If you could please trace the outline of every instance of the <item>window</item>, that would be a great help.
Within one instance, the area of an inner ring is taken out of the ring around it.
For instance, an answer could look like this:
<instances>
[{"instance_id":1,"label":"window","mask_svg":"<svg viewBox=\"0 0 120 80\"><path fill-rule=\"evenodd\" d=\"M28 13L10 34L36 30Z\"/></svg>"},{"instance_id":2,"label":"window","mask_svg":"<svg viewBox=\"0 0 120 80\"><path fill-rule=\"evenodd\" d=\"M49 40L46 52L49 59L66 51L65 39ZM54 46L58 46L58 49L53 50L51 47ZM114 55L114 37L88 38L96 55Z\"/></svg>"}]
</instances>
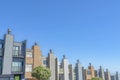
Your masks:
<instances>
[{"instance_id":1,"label":"window","mask_svg":"<svg viewBox=\"0 0 120 80\"><path fill-rule=\"evenodd\" d=\"M22 62L12 62L12 71L22 71Z\"/></svg>"},{"instance_id":2,"label":"window","mask_svg":"<svg viewBox=\"0 0 120 80\"><path fill-rule=\"evenodd\" d=\"M32 57L32 52L27 52L26 55L26 57Z\"/></svg>"},{"instance_id":3,"label":"window","mask_svg":"<svg viewBox=\"0 0 120 80\"><path fill-rule=\"evenodd\" d=\"M2 48L2 44L0 44L0 48Z\"/></svg>"},{"instance_id":4,"label":"window","mask_svg":"<svg viewBox=\"0 0 120 80\"><path fill-rule=\"evenodd\" d=\"M18 56L19 54L19 46L14 46L13 49L13 55L14 55Z\"/></svg>"},{"instance_id":5,"label":"window","mask_svg":"<svg viewBox=\"0 0 120 80\"><path fill-rule=\"evenodd\" d=\"M91 75L91 71L89 69L87 72L87 75Z\"/></svg>"},{"instance_id":6,"label":"window","mask_svg":"<svg viewBox=\"0 0 120 80\"><path fill-rule=\"evenodd\" d=\"M0 75L2 72L2 61L0 59Z\"/></svg>"},{"instance_id":7,"label":"window","mask_svg":"<svg viewBox=\"0 0 120 80\"><path fill-rule=\"evenodd\" d=\"M32 72L32 64L26 64L26 72Z\"/></svg>"},{"instance_id":8,"label":"window","mask_svg":"<svg viewBox=\"0 0 120 80\"><path fill-rule=\"evenodd\" d=\"M46 65L46 60L45 61L44 59L43 64Z\"/></svg>"},{"instance_id":9,"label":"window","mask_svg":"<svg viewBox=\"0 0 120 80\"><path fill-rule=\"evenodd\" d=\"M14 50L17 50L15 51L19 50L19 46L14 46Z\"/></svg>"},{"instance_id":10,"label":"window","mask_svg":"<svg viewBox=\"0 0 120 80\"><path fill-rule=\"evenodd\" d=\"M0 44L0 56L2 56L2 50L3 52L2 45L2 44Z\"/></svg>"}]
</instances>

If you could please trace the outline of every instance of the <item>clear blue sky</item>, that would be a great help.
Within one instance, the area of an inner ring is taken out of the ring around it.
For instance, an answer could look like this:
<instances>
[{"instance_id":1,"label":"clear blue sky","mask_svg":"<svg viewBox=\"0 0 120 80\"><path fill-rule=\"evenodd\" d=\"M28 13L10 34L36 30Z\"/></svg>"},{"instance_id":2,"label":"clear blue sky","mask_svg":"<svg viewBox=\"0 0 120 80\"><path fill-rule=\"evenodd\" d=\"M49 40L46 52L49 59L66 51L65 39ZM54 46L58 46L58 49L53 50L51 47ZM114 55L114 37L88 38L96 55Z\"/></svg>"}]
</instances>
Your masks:
<instances>
[{"instance_id":1,"label":"clear blue sky","mask_svg":"<svg viewBox=\"0 0 120 80\"><path fill-rule=\"evenodd\" d=\"M22 40L27 39L28 43L28 48L29 48L36 42L40 45L43 55L47 55L48 52L50 48L54 51L55 55L61 60L63 54L65 54L69 60L70 63L75 63L78 58L84 67L88 66L89 61L90 62L94 65L97 70L100 65L101 65L105 68L107 68L113 72L116 71L120 71L120 62L119 64L120 58L120 0L11 0L1 0L0 3L0 38L3 38L3 34L6 33L7 28L11 28L12 32L15 36L15 40L17 41L21 41Z\"/></svg>"}]
</instances>

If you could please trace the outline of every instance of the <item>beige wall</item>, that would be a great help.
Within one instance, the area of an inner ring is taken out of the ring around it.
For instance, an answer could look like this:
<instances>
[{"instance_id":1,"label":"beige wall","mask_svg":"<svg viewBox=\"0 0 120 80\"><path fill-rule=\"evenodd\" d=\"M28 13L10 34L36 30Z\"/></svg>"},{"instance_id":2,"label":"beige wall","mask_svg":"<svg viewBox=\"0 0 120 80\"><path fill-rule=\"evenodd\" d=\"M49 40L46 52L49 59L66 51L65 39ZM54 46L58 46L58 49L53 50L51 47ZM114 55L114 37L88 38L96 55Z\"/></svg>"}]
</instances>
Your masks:
<instances>
[{"instance_id":1,"label":"beige wall","mask_svg":"<svg viewBox=\"0 0 120 80\"><path fill-rule=\"evenodd\" d=\"M26 57L26 64L33 64L33 58L30 58Z\"/></svg>"},{"instance_id":2,"label":"beige wall","mask_svg":"<svg viewBox=\"0 0 120 80\"><path fill-rule=\"evenodd\" d=\"M95 75L94 71L95 73L94 68L93 66L89 66L88 69L90 69L91 73L91 76L92 78L96 76Z\"/></svg>"},{"instance_id":3,"label":"beige wall","mask_svg":"<svg viewBox=\"0 0 120 80\"><path fill-rule=\"evenodd\" d=\"M37 67L42 65L42 51L41 53L40 49L38 45L36 45L32 47L33 51L33 56L34 54L33 59L33 68Z\"/></svg>"},{"instance_id":4,"label":"beige wall","mask_svg":"<svg viewBox=\"0 0 120 80\"><path fill-rule=\"evenodd\" d=\"M39 66L42 65L42 51L41 53L40 49L38 45L34 45L32 48L32 49L27 50L29 53L31 50L32 54L32 57L26 57L26 66L28 64L32 64L33 69L34 68ZM25 78L33 78L31 76L31 72L25 72ZM28 52L26 52L26 53L27 53Z\"/></svg>"},{"instance_id":5,"label":"beige wall","mask_svg":"<svg viewBox=\"0 0 120 80\"><path fill-rule=\"evenodd\" d=\"M85 75L85 80L90 80L95 77L94 68L93 66L89 66L87 70L86 68L84 71ZM89 76L87 73L87 71L90 71L91 73Z\"/></svg>"},{"instance_id":6,"label":"beige wall","mask_svg":"<svg viewBox=\"0 0 120 80\"><path fill-rule=\"evenodd\" d=\"M88 69L86 69L85 71L84 69L85 76L85 80L91 80L92 79L91 75L88 75L87 73Z\"/></svg>"}]
</instances>

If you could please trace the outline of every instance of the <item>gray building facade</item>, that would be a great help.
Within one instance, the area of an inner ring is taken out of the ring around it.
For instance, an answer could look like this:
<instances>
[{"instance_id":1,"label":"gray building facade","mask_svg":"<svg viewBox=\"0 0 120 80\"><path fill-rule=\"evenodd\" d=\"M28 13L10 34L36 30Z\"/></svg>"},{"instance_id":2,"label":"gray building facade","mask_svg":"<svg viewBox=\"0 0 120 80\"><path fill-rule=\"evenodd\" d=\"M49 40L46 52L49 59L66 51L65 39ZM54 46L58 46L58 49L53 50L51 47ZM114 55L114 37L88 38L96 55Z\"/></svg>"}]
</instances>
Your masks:
<instances>
[{"instance_id":1,"label":"gray building facade","mask_svg":"<svg viewBox=\"0 0 120 80\"><path fill-rule=\"evenodd\" d=\"M115 75L115 80L119 80L119 75L117 71Z\"/></svg>"},{"instance_id":2,"label":"gray building facade","mask_svg":"<svg viewBox=\"0 0 120 80\"><path fill-rule=\"evenodd\" d=\"M111 75L111 80L116 80L115 75Z\"/></svg>"},{"instance_id":3,"label":"gray building facade","mask_svg":"<svg viewBox=\"0 0 120 80\"><path fill-rule=\"evenodd\" d=\"M75 67L76 80L83 80L83 73L82 75L83 71L82 73L82 67L78 59Z\"/></svg>"},{"instance_id":4,"label":"gray building facade","mask_svg":"<svg viewBox=\"0 0 120 80\"><path fill-rule=\"evenodd\" d=\"M74 80L74 69L72 64L69 64L69 80Z\"/></svg>"},{"instance_id":5,"label":"gray building facade","mask_svg":"<svg viewBox=\"0 0 120 80\"><path fill-rule=\"evenodd\" d=\"M58 72L59 74L58 69L58 60L54 55L54 54L50 48L50 52L48 54L48 67L50 68L51 74L50 80L59 80L59 77Z\"/></svg>"},{"instance_id":6,"label":"gray building facade","mask_svg":"<svg viewBox=\"0 0 120 80\"><path fill-rule=\"evenodd\" d=\"M68 60L65 56L64 54L62 61L63 73L64 77L63 75L63 80L69 80L69 64Z\"/></svg>"},{"instance_id":7,"label":"gray building facade","mask_svg":"<svg viewBox=\"0 0 120 80\"><path fill-rule=\"evenodd\" d=\"M98 72L100 78L103 78L101 79L105 80L104 68L103 70L101 65L100 68Z\"/></svg>"},{"instance_id":8,"label":"gray building facade","mask_svg":"<svg viewBox=\"0 0 120 80\"><path fill-rule=\"evenodd\" d=\"M14 79L20 80L24 79L25 69L25 62L26 46L26 40L21 42L16 42L14 41L14 37L11 33L10 29L8 29L7 34L4 35L4 39L0 39L0 80L16 80Z\"/></svg>"},{"instance_id":9,"label":"gray building facade","mask_svg":"<svg viewBox=\"0 0 120 80\"><path fill-rule=\"evenodd\" d=\"M105 79L106 80L111 80L110 72L109 72L107 68L105 73L104 71Z\"/></svg>"}]
</instances>

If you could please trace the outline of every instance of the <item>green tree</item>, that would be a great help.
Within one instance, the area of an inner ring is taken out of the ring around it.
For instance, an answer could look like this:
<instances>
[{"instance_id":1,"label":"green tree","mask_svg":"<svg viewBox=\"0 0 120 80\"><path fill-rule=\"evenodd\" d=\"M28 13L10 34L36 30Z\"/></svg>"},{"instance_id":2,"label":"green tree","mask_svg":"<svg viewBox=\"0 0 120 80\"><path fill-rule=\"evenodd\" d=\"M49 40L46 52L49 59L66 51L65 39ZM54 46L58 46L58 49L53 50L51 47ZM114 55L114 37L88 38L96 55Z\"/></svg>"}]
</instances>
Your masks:
<instances>
[{"instance_id":1,"label":"green tree","mask_svg":"<svg viewBox=\"0 0 120 80\"><path fill-rule=\"evenodd\" d=\"M102 80L102 78L94 77L96 78L92 78L91 80Z\"/></svg>"},{"instance_id":2,"label":"green tree","mask_svg":"<svg viewBox=\"0 0 120 80\"><path fill-rule=\"evenodd\" d=\"M34 68L32 72L32 76L39 80L48 80L50 78L51 74L50 69L48 68L42 67L44 66L41 66Z\"/></svg>"}]
</instances>

